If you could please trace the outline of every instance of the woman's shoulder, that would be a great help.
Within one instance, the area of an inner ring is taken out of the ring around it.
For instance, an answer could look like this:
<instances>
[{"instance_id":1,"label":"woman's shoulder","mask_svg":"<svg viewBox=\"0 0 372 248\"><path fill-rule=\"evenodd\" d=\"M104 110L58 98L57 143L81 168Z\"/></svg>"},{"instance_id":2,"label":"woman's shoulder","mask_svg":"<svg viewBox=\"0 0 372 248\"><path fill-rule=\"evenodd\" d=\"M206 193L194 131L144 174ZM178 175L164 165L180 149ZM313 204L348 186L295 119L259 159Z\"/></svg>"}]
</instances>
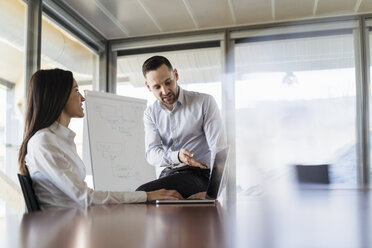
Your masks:
<instances>
[{"instance_id":1,"label":"woman's shoulder","mask_svg":"<svg viewBox=\"0 0 372 248\"><path fill-rule=\"evenodd\" d=\"M45 128L38 131L33 135L29 141L29 144L36 145L52 145L57 143L58 139L58 138L49 128Z\"/></svg>"}]
</instances>

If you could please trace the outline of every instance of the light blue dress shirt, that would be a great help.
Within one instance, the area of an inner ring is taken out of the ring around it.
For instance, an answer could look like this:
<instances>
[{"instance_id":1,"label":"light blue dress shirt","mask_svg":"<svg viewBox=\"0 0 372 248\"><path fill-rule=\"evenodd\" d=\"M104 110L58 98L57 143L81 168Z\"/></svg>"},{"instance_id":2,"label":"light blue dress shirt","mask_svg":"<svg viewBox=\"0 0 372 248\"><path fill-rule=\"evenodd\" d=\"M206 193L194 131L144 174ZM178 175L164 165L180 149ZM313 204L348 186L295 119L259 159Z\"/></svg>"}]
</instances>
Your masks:
<instances>
[{"instance_id":1,"label":"light blue dress shirt","mask_svg":"<svg viewBox=\"0 0 372 248\"><path fill-rule=\"evenodd\" d=\"M205 164L210 168L211 159L214 159L215 153L226 146L226 139L219 109L213 97L207 94L184 90L179 87L179 97L172 110L169 110L164 106L158 100L152 105L147 108L144 114L145 138L146 159L152 165L157 167L176 166L180 164L178 157L179 152L182 148L186 148L194 153L194 158L200 162Z\"/></svg>"}]
</instances>

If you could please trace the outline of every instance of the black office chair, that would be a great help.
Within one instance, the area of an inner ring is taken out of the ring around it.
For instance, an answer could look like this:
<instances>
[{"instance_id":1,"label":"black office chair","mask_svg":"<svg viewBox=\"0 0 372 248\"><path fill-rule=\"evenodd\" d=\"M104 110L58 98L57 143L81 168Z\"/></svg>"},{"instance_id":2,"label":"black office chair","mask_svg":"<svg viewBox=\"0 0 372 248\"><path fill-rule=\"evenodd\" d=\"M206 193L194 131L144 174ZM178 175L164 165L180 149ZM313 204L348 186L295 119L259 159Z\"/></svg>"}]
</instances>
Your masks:
<instances>
[{"instance_id":1,"label":"black office chair","mask_svg":"<svg viewBox=\"0 0 372 248\"><path fill-rule=\"evenodd\" d=\"M328 164L308 165L299 164L295 166L297 174L297 178L299 183L324 184L330 184L328 168L329 166Z\"/></svg>"},{"instance_id":2,"label":"black office chair","mask_svg":"<svg viewBox=\"0 0 372 248\"><path fill-rule=\"evenodd\" d=\"M23 194L26 204L28 212L41 211L40 206L36 198L36 196L32 186L32 181L29 175L24 175L18 174L19 181L22 189Z\"/></svg>"}]
</instances>

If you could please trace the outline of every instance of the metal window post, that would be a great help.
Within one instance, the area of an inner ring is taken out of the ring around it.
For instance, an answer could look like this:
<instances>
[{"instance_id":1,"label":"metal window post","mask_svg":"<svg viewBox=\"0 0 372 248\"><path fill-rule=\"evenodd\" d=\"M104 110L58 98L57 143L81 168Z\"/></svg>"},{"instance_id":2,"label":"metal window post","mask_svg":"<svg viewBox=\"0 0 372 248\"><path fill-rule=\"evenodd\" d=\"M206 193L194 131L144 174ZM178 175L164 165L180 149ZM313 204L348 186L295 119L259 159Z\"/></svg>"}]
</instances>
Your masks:
<instances>
[{"instance_id":1,"label":"metal window post","mask_svg":"<svg viewBox=\"0 0 372 248\"><path fill-rule=\"evenodd\" d=\"M230 32L225 29L224 38L221 42L222 58L222 112L223 118L225 122L225 126L227 137L228 144L230 145L229 164L229 175L227 187L227 197L232 198L236 198L236 161L235 138L235 72L234 49L234 40L230 39Z\"/></svg>"},{"instance_id":2,"label":"metal window post","mask_svg":"<svg viewBox=\"0 0 372 248\"><path fill-rule=\"evenodd\" d=\"M112 51L112 47L110 43L106 42L105 50L99 53L99 90L105 92L116 93L117 70L117 51Z\"/></svg>"},{"instance_id":3,"label":"metal window post","mask_svg":"<svg viewBox=\"0 0 372 248\"><path fill-rule=\"evenodd\" d=\"M370 179L369 177L370 169L370 159L369 138L370 138L369 123L369 54L368 33L366 33L365 21L363 17L359 17L359 28L354 32L356 44L355 43L356 57L356 80L357 118L356 122L357 128L357 174L358 184L363 187L368 187Z\"/></svg>"},{"instance_id":4,"label":"metal window post","mask_svg":"<svg viewBox=\"0 0 372 248\"><path fill-rule=\"evenodd\" d=\"M25 100L27 95L27 90L29 81L33 73L40 69L41 45L41 35L42 29L41 31L42 4L42 0L28 0L27 5L26 41L25 54L25 76L24 78L25 82L25 86L24 90L25 94Z\"/></svg>"}]
</instances>

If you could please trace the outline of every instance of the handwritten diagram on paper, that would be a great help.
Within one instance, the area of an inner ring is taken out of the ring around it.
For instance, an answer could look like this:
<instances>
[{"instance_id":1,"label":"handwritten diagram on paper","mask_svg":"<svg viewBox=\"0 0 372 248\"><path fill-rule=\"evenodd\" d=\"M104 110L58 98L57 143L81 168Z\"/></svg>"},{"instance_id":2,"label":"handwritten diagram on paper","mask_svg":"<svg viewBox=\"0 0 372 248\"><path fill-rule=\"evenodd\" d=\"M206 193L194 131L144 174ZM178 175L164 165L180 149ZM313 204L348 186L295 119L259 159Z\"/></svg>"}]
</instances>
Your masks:
<instances>
[{"instance_id":1,"label":"handwritten diagram on paper","mask_svg":"<svg viewBox=\"0 0 372 248\"><path fill-rule=\"evenodd\" d=\"M135 131L138 120L132 118L128 118L128 113L143 113L143 109L139 106L120 106L101 105L97 103L94 107L94 110L98 113L102 120L105 120L110 126L113 131L117 131L127 136L133 136ZM141 120L142 122L142 117Z\"/></svg>"},{"instance_id":2,"label":"handwritten diagram on paper","mask_svg":"<svg viewBox=\"0 0 372 248\"><path fill-rule=\"evenodd\" d=\"M134 190L140 185L151 180L155 179L155 172L153 167L147 164L145 160L143 113L146 107L146 101L144 100L119 96L107 93L94 92L86 91L86 104L89 138L89 143L91 155L94 184L96 189L121 191L126 190Z\"/></svg>"}]
</instances>

